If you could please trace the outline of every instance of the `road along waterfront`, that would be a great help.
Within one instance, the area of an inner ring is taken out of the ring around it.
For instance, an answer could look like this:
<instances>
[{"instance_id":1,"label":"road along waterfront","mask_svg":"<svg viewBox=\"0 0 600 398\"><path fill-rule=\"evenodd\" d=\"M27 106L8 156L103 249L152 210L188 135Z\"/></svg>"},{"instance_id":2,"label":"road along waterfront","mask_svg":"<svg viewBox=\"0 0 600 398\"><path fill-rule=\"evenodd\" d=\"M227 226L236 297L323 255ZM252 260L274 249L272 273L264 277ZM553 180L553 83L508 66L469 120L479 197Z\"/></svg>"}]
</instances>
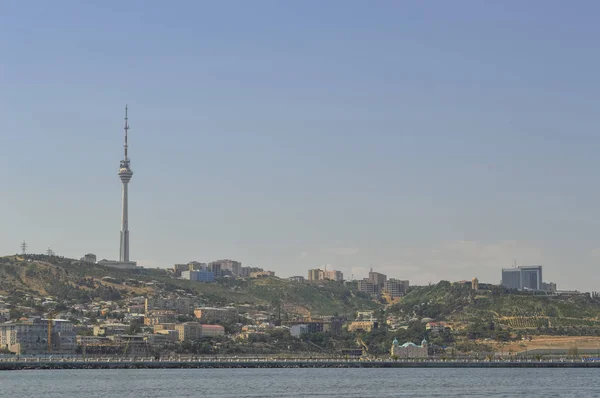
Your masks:
<instances>
[{"instance_id":1,"label":"road along waterfront","mask_svg":"<svg viewBox=\"0 0 600 398\"><path fill-rule=\"evenodd\" d=\"M283 359L261 358L205 358L171 359L164 360L149 358L97 358L83 360L79 358L5 358L0 360L0 370L64 369L154 369L219 368L600 368L600 359L570 360L494 360L490 361L466 360L366 360L342 359Z\"/></svg>"}]
</instances>

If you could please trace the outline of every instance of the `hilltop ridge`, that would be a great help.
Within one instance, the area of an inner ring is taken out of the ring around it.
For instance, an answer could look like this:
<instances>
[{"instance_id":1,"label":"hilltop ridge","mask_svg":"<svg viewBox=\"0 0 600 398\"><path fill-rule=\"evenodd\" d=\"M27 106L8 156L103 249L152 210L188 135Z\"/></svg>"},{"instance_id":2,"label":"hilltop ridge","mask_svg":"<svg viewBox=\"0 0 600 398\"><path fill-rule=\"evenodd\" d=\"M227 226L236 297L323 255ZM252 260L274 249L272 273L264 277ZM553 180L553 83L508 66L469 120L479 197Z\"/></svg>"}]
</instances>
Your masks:
<instances>
[{"instance_id":1,"label":"hilltop ridge","mask_svg":"<svg viewBox=\"0 0 600 398\"><path fill-rule=\"evenodd\" d=\"M0 295L11 295L19 292L39 297L52 296L59 300L77 301L84 303L97 299L114 301L138 296L151 296L162 295L176 292L196 297L207 305L249 304L268 306L281 306L284 310L295 313L310 313L322 315L344 314L349 315L358 310L378 308L380 305L359 293L353 287L334 282L324 282L319 284L299 283L273 277L249 279L222 279L215 283L204 283L172 278L166 269L151 269L121 270L61 257L38 255L24 257L17 256L0 257Z\"/></svg>"}]
</instances>

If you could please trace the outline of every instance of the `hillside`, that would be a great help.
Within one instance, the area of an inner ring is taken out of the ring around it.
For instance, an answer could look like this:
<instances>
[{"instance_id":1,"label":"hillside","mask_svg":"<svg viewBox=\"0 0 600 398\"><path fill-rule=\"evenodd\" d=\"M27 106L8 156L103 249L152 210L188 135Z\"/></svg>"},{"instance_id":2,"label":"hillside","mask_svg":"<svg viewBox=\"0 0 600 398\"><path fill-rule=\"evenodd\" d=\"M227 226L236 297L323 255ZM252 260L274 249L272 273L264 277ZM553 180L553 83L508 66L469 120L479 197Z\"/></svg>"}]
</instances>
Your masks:
<instances>
[{"instance_id":1,"label":"hillside","mask_svg":"<svg viewBox=\"0 0 600 398\"><path fill-rule=\"evenodd\" d=\"M279 307L285 312L317 315L352 314L358 310L378 308L378 304L365 298L340 283L328 282L319 285L304 283L297 283L273 277L256 279L226 279L216 283L201 283L171 278L166 270L158 269L119 270L69 259L55 257L37 256L27 260L16 256L0 257L0 295L11 296L18 294L27 294L37 297L51 296L61 300L84 303L94 300L119 300L137 296L152 296L176 291L181 294L190 294L198 298L199 302L206 305L249 304L274 308Z\"/></svg>"},{"instance_id":2,"label":"hillside","mask_svg":"<svg viewBox=\"0 0 600 398\"><path fill-rule=\"evenodd\" d=\"M567 333L574 330L591 329L600 331L600 299L587 296L564 296L511 292L498 287L488 290L473 291L470 287L443 281L435 285L413 288L399 303L390 309L392 313L408 314L453 322L459 325L477 322L491 322L508 327L514 330L549 330L562 333Z\"/></svg>"}]
</instances>

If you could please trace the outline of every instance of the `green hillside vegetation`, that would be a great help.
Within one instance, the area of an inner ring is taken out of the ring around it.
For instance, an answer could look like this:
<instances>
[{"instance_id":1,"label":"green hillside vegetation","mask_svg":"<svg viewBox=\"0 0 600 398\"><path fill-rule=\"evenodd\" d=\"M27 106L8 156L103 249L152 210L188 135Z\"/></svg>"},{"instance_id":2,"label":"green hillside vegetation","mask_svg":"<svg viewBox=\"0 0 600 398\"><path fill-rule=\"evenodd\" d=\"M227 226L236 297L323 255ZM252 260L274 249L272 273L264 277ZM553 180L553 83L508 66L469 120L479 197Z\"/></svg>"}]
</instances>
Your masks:
<instances>
[{"instance_id":1,"label":"green hillside vegetation","mask_svg":"<svg viewBox=\"0 0 600 398\"><path fill-rule=\"evenodd\" d=\"M469 286L443 281L435 285L414 288L396 305L390 308L390 312L409 316L428 317L438 320L445 320L456 324L458 328L474 324L494 324L515 331L521 330L530 332L534 331L552 334L600 334L600 299L586 296L560 296L509 291L498 286L489 291L473 291Z\"/></svg>"},{"instance_id":2,"label":"green hillside vegetation","mask_svg":"<svg viewBox=\"0 0 600 398\"><path fill-rule=\"evenodd\" d=\"M0 294L11 296L17 294L29 294L35 297L53 296L57 299L83 303L95 300L119 300L142 295L147 296L176 292L197 297L205 305L251 304L268 308L280 308L282 312L307 313L314 315L351 315L358 310L378 308L378 304L340 283L328 282L319 285L304 283L297 283L273 277L254 279L223 279L216 283L203 283L174 279L163 269L120 270L63 258L40 256L27 256L35 261L26 261L16 256L0 257Z\"/></svg>"}]
</instances>

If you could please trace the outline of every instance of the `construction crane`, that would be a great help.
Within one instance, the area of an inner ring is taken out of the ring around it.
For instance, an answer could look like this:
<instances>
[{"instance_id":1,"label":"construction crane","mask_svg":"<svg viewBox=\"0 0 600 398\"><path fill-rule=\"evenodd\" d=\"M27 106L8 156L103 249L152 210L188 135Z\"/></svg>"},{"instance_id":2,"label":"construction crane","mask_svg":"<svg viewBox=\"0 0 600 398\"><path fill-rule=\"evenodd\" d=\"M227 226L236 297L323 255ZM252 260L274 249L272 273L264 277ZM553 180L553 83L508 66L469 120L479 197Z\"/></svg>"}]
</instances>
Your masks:
<instances>
[{"instance_id":1,"label":"construction crane","mask_svg":"<svg viewBox=\"0 0 600 398\"><path fill-rule=\"evenodd\" d=\"M359 347L360 347L364 349L363 356L368 356L368 347L364 341L359 337L357 337L356 341Z\"/></svg>"}]
</instances>

